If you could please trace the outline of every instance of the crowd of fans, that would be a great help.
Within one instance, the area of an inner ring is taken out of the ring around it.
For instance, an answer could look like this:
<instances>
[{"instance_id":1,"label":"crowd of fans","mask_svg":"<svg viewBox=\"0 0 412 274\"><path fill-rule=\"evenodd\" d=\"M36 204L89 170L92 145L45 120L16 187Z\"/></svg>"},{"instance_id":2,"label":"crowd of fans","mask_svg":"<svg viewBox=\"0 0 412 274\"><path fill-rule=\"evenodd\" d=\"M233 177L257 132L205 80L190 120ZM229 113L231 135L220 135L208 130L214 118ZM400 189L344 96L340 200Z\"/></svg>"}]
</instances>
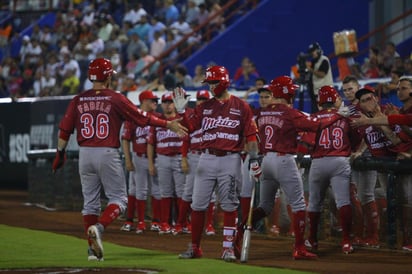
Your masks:
<instances>
[{"instance_id":1,"label":"crowd of fans","mask_svg":"<svg viewBox=\"0 0 412 274\"><path fill-rule=\"evenodd\" d=\"M217 14L221 8L220 1L216 0L209 1L189 0L185 1L159 0L146 5L141 1L133 4L128 1L82 1L67 12L57 11L54 25L34 25L30 35L22 35L18 30L13 30L12 21L4 22L1 33L2 37L0 46L5 54L0 66L0 97L11 97L44 96L75 94L89 86L86 73L89 60L99 57L110 58L118 73L117 90L127 91L134 87L141 87L149 83L154 89L183 82L187 85L192 85L190 74L177 57L186 48L199 47L202 40L202 33L206 29L199 29L190 36L195 27L208 21L208 30L214 23L224 29L223 15ZM156 79L160 63L154 60L162 54L162 70L171 73L166 79ZM188 36L183 42L176 45L182 38ZM135 85L130 85L129 79L133 79ZM156 62L150 68L146 65ZM145 8L150 6L150 12Z\"/></svg>"},{"instance_id":2,"label":"crowd of fans","mask_svg":"<svg viewBox=\"0 0 412 274\"><path fill-rule=\"evenodd\" d=\"M192 73L179 62L190 54L190 50L184 53L186 49L199 48L204 41L206 29L217 26L216 31L220 31L225 27L223 15L216 16L226 1L212 0L186 0L178 1L168 0L146 1L89 1L83 0L73 6L66 12L62 9L57 10L54 25L34 25L30 35L21 35L17 28L13 30L12 20L5 21L0 29L0 47L6 53L0 64L0 97L16 97L47 96L75 94L91 86L86 74L89 61L97 57L110 58L118 73L115 88L121 91L139 91L149 88L156 90L170 89L178 85L188 88L201 88L204 68L201 64ZM349 72L361 79L389 77L395 75L412 74L412 62L410 58L402 59L396 51L395 45L390 42L382 50L377 47L371 47L367 58L362 62L351 61ZM255 82L261 78L254 62L246 57L241 62L241 67L233 74L232 89L255 91ZM378 87L383 95L390 97L390 85L382 85ZM205 21L208 27L198 29ZM184 43L177 44L183 37L187 38Z\"/></svg>"}]
</instances>

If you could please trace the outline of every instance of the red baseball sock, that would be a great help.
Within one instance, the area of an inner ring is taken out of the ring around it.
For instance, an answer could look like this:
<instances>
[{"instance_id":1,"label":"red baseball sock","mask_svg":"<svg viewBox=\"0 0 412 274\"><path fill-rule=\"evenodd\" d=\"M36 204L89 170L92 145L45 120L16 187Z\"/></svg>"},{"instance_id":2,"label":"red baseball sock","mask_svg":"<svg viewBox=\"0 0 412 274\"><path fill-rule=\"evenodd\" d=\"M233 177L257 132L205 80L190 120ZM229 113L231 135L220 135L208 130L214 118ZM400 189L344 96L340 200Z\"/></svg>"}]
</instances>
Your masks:
<instances>
[{"instance_id":1,"label":"red baseball sock","mask_svg":"<svg viewBox=\"0 0 412 274\"><path fill-rule=\"evenodd\" d=\"M339 209L339 213L341 222L343 238L344 241L348 241L350 240L350 236L352 221L352 209L351 205L347 205L345 206L344 206Z\"/></svg>"},{"instance_id":2,"label":"red baseball sock","mask_svg":"<svg viewBox=\"0 0 412 274\"><path fill-rule=\"evenodd\" d=\"M83 219L84 227L86 235L87 237L88 235L88 233L87 233L89 226L96 224L98 221L98 216L96 215L83 215ZM91 242L88 238L89 246L91 245Z\"/></svg>"},{"instance_id":3,"label":"red baseball sock","mask_svg":"<svg viewBox=\"0 0 412 274\"><path fill-rule=\"evenodd\" d=\"M116 204L109 204L104 211L100 219L99 223L103 225L103 227L106 227L116 219L120 214L120 207Z\"/></svg>"},{"instance_id":4,"label":"red baseball sock","mask_svg":"<svg viewBox=\"0 0 412 274\"><path fill-rule=\"evenodd\" d=\"M192 234L192 244L198 246L196 247L200 247L200 243L205 221L205 211L195 211L193 210L191 214Z\"/></svg>"},{"instance_id":5,"label":"red baseball sock","mask_svg":"<svg viewBox=\"0 0 412 274\"><path fill-rule=\"evenodd\" d=\"M145 217L146 201L144 200L140 200L136 199L136 205L138 218L138 222L144 222Z\"/></svg>"},{"instance_id":6,"label":"red baseball sock","mask_svg":"<svg viewBox=\"0 0 412 274\"><path fill-rule=\"evenodd\" d=\"M152 221L159 222L161 217L161 201L160 199L156 199L153 195L152 197Z\"/></svg>"},{"instance_id":7,"label":"red baseball sock","mask_svg":"<svg viewBox=\"0 0 412 274\"><path fill-rule=\"evenodd\" d=\"M180 203L179 210L178 219L177 223L181 225L183 227L187 226L187 219L188 213L190 206L191 202L186 201L182 199Z\"/></svg>"},{"instance_id":8,"label":"red baseball sock","mask_svg":"<svg viewBox=\"0 0 412 274\"><path fill-rule=\"evenodd\" d=\"M209 203L209 205L206 216L206 225L209 226L207 225L212 225L213 223L214 216L215 204L216 203L213 202Z\"/></svg>"},{"instance_id":9,"label":"red baseball sock","mask_svg":"<svg viewBox=\"0 0 412 274\"><path fill-rule=\"evenodd\" d=\"M136 200L135 196L130 196L129 194L128 198L127 213L127 220L129 221L133 221L133 219L135 216L135 206Z\"/></svg>"},{"instance_id":10,"label":"red baseball sock","mask_svg":"<svg viewBox=\"0 0 412 274\"><path fill-rule=\"evenodd\" d=\"M162 198L161 201L161 222L164 223L168 223L170 214L170 211L172 203L172 198L170 197L166 197L168 198Z\"/></svg>"},{"instance_id":11,"label":"red baseball sock","mask_svg":"<svg viewBox=\"0 0 412 274\"><path fill-rule=\"evenodd\" d=\"M295 235L295 247L300 247L304 245L304 238L306 218L306 212L303 210L302 210L294 213L293 214L293 219Z\"/></svg>"}]
</instances>

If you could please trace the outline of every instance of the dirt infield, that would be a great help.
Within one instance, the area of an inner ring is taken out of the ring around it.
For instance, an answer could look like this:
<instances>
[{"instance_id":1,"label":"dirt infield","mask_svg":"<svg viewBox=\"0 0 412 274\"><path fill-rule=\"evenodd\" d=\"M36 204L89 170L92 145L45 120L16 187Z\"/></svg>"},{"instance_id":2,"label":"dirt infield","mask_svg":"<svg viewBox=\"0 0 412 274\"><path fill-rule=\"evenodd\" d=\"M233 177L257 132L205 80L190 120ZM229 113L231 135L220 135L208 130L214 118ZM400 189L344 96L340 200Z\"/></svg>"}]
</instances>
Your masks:
<instances>
[{"instance_id":1,"label":"dirt infield","mask_svg":"<svg viewBox=\"0 0 412 274\"><path fill-rule=\"evenodd\" d=\"M345 255L341 253L338 241L321 241L319 245L319 259L315 261L294 261L291 256L292 238L284 237L275 237L259 234L253 234L248 264L252 265L293 269L321 273L411 273L412 263L412 253L382 248L378 249L356 249L353 254ZM10 191L0 190L0 222L3 224L64 234L85 239L80 212L51 211L32 205L27 204L27 193L20 191ZM137 235L132 232L126 233L119 230L122 222L118 219L105 232L103 240L121 245L168 252L177 254L184 251L190 241L190 235L181 235L177 236L167 235L159 235L154 232L147 232L142 235ZM204 236L202 240L202 247L206 258L219 258L221 250L221 230L217 236ZM87 245L85 240L85 255Z\"/></svg>"}]
</instances>

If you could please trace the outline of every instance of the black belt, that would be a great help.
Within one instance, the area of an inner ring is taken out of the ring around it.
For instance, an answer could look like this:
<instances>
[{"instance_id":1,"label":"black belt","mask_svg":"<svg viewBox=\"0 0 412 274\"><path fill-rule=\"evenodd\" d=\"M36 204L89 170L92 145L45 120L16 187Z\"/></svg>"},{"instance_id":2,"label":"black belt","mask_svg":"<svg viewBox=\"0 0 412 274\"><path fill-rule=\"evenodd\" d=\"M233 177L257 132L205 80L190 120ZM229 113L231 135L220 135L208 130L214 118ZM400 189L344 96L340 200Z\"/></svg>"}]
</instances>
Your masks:
<instances>
[{"instance_id":1,"label":"black belt","mask_svg":"<svg viewBox=\"0 0 412 274\"><path fill-rule=\"evenodd\" d=\"M201 150L205 153L217 156L218 157L226 156L229 155L234 154L238 154L238 152L232 151L219 150L217 149L210 148L206 149Z\"/></svg>"}]
</instances>

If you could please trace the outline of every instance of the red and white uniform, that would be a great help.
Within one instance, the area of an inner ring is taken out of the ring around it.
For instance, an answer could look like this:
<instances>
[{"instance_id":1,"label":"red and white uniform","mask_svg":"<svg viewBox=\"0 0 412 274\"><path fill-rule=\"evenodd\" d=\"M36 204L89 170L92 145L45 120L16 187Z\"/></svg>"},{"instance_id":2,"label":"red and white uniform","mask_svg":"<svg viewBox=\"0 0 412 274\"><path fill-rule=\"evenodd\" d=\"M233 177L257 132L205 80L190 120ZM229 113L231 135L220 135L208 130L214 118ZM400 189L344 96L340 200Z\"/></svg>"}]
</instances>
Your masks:
<instances>
[{"instance_id":1,"label":"red and white uniform","mask_svg":"<svg viewBox=\"0 0 412 274\"><path fill-rule=\"evenodd\" d=\"M67 141L76 128L77 136L77 141L80 147L79 152L79 170L84 200L82 214L96 216L100 215L101 208L100 199L100 191L102 184L106 195L109 200L108 204L116 204L122 212L126 207L127 197L124 172L118 149L120 146L120 131L123 121L127 120L132 121L140 126L153 125L162 126L166 126L166 121L160 119L150 114L140 110L122 94L110 89L91 89L83 92L72 99L68 106L65 114L59 126L60 130L59 137ZM113 220L104 220L103 216L100 222L105 226Z\"/></svg>"},{"instance_id":2,"label":"red and white uniform","mask_svg":"<svg viewBox=\"0 0 412 274\"><path fill-rule=\"evenodd\" d=\"M158 176L161 199L161 223L166 225L169 221L169 218L172 198L176 196L179 200L181 198L184 190L185 175L182 170L181 165L182 156L181 153L181 148L183 144L183 140L174 132L166 128L160 127L151 127L148 139L148 143L154 146L156 155L155 164ZM167 120L173 120L178 117L166 118L163 114L160 118Z\"/></svg>"},{"instance_id":3,"label":"red and white uniform","mask_svg":"<svg viewBox=\"0 0 412 274\"><path fill-rule=\"evenodd\" d=\"M319 131L316 136L315 143L312 153L312 161L309 173L309 204L307 209L311 225L309 238L312 243L317 242L318 227L324 199L330 185L331 186L340 217L343 235L343 243L350 245L350 235L352 220L352 211L350 197L350 181L351 169L349 159L352 151L351 142L353 133L352 133L349 120L340 116L335 109L326 109L313 114L313 117L320 120L336 117L341 118L329 126Z\"/></svg>"}]
</instances>

